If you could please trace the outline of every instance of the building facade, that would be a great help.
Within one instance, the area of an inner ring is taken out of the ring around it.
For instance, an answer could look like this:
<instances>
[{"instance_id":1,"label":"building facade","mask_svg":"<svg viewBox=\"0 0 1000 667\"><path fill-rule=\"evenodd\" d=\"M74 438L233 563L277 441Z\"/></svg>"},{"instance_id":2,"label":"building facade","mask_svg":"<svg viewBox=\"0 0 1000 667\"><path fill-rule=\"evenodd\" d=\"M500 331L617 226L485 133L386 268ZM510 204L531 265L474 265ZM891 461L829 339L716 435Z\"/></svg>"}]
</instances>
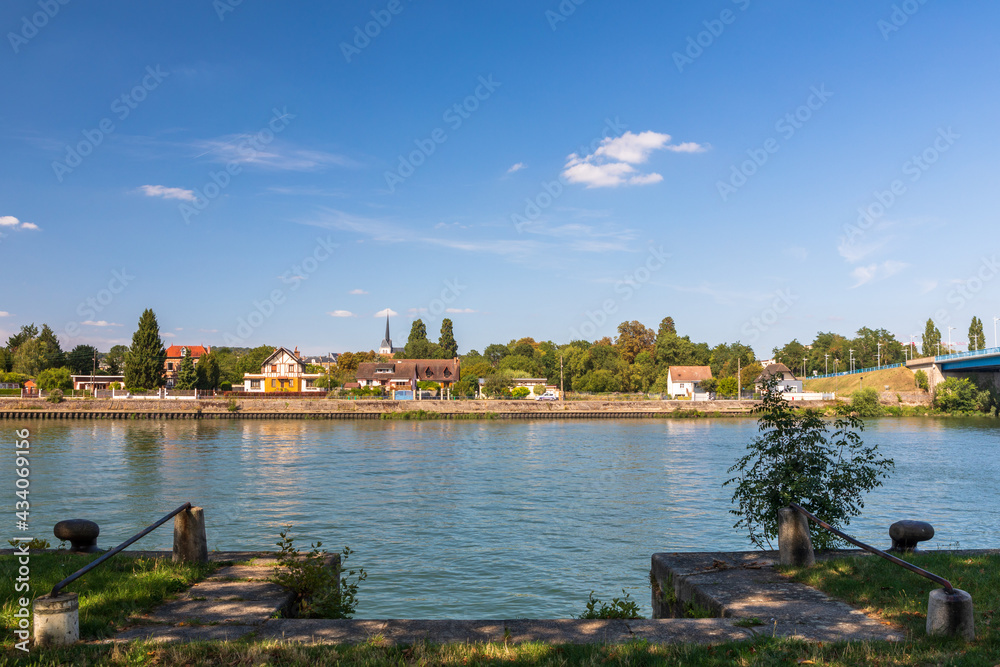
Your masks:
<instances>
[{"instance_id":1,"label":"building facade","mask_svg":"<svg viewBox=\"0 0 1000 667\"><path fill-rule=\"evenodd\" d=\"M673 396L683 396L692 397L697 393L702 393L699 383L712 377L710 366L670 366L668 370L668 395Z\"/></svg>"},{"instance_id":2,"label":"building facade","mask_svg":"<svg viewBox=\"0 0 1000 667\"><path fill-rule=\"evenodd\" d=\"M260 373L245 373L243 391L251 393L293 392L321 392L326 391L321 387L316 386L316 381L324 377L321 373L310 374L306 372L306 363L299 355L297 347L293 352L282 347L277 349L262 363Z\"/></svg>"},{"instance_id":3,"label":"building facade","mask_svg":"<svg viewBox=\"0 0 1000 667\"><path fill-rule=\"evenodd\" d=\"M175 386L182 362L185 356L191 356L196 366L201 356L211 351L211 347L199 346L185 346L173 345L166 349L166 358L164 362L165 380L168 389Z\"/></svg>"}]
</instances>

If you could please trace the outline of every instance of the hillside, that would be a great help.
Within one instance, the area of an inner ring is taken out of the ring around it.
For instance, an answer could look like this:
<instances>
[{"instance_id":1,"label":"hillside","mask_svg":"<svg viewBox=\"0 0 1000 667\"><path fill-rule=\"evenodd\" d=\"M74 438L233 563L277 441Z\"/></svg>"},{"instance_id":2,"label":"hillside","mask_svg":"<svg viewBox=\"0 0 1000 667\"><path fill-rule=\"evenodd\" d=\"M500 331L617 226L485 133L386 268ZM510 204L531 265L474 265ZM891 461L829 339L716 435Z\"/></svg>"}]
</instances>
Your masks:
<instances>
[{"instance_id":1,"label":"hillside","mask_svg":"<svg viewBox=\"0 0 1000 667\"><path fill-rule=\"evenodd\" d=\"M839 398L847 397L861 386L868 387L874 387L879 391L905 392L916 391L916 386L913 372L905 367L898 367L838 377L810 380L804 380L804 390L827 393L837 392ZM860 379L863 378L863 384Z\"/></svg>"}]
</instances>

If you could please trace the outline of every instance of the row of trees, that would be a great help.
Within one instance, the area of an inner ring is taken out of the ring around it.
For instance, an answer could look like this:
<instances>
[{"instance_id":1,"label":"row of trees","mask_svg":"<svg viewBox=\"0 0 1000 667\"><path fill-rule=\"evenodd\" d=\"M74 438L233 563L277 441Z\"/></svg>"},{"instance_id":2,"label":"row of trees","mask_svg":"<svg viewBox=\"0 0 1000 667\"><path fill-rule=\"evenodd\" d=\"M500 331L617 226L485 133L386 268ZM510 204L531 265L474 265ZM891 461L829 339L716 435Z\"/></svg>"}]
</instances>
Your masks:
<instances>
[{"instance_id":1,"label":"row of trees","mask_svg":"<svg viewBox=\"0 0 1000 667\"><path fill-rule=\"evenodd\" d=\"M856 332L852 339L833 332L819 332L810 345L804 345L795 339L780 348L774 348L772 353L775 360L788 366L793 372L801 373L804 367L805 375L811 375L814 370L822 374L849 370L849 364L852 357L856 368L868 368L905 362L909 358L946 354L956 351L954 343L950 349L946 338L943 342L941 332L932 319L928 319L921 339L919 352L916 343L902 343L891 333L885 329L872 329L864 326ZM968 330L968 350L986 349L987 345L982 320L977 317L973 317Z\"/></svg>"}]
</instances>

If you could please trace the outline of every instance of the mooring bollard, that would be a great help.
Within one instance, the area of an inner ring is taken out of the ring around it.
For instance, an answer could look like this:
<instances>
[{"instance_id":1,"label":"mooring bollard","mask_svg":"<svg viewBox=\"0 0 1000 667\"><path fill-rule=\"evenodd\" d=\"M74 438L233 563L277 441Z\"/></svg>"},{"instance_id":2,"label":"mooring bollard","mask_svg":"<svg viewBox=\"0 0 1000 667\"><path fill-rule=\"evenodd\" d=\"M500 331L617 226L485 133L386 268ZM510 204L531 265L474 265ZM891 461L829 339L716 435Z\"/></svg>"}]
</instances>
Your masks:
<instances>
[{"instance_id":1,"label":"mooring bollard","mask_svg":"<svg viewBox=\"0 0 1000 667\"><path fill-rule=\"evenodd\" d=\"M929 596L926 631L929 636L942 636L961 637L968 641L975 640L975 635L972 596L963 590L955 589L950 593L943 589L933 589Z\"/></svg>"},{"instance_id":2,"label":"mooring bollard","mask_svg":"<svg viewBox=\"0 0 1000 667\"><path fill-rule=\"evenodd\" d=\"M34 639L36 645L66 645L76 643L79 639L79 609L77 593L63 593L55 597L42 596L35 599L33 604L34 624Z\"/></svg>"},{"instance_id":3,"label":"mooring bollard","mask_svg":"<svg viewBox=\"0 0 1000 667\"><path fill-rule=\"evenodd\" d=\"M203 509L199 507L192 507L187 510L177 514L174 519L173 562L208 562L208 556L207 541Z\"/></svg>"},{"instance_id":4,"label":"mooring bollard","mask_svg":"<svg viewBox=\"0 0 1000 667\"><path fill-rule=\"evenodd\" d=\"M815 558L810 536L807 517L791 507L786 507L778 510L778 528L779 560L780 564L801 567L812 567L815 563Z\"/></svg>"}]
</instances>

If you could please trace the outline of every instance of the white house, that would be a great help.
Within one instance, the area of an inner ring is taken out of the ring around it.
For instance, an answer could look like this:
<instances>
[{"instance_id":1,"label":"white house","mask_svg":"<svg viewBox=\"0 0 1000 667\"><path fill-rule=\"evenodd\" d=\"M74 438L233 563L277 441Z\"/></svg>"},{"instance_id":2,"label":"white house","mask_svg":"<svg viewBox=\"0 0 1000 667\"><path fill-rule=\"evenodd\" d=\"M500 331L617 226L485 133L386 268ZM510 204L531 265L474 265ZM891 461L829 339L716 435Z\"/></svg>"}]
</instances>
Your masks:
<instances>
[{"instance_id":1,"label":"white house","mask_svg":"<svg viewBox=\"0 0 1000 667\"><path fill-rule=\"evenodd\" d=\"M712 373L709 366L670 366L668 370L668 396L692 396L696 393L701 393L699 383L704 380L712 378Z\"/></svg>"}]
</instances>

